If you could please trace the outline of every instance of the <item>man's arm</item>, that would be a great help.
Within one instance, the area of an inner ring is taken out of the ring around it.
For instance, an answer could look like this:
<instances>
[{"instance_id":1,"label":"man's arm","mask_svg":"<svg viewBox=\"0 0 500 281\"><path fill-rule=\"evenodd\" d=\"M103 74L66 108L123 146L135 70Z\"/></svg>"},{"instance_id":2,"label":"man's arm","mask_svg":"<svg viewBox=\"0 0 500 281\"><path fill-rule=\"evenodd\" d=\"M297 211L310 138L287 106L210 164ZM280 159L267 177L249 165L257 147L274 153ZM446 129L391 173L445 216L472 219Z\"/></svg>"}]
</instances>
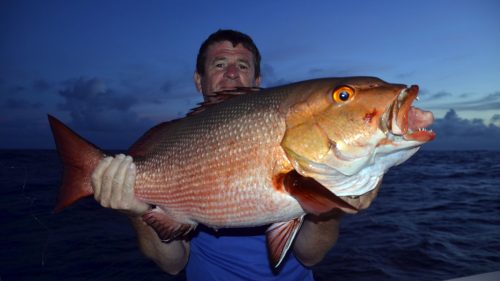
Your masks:
<instances>
[{"instance_id":1,"label":"man's arm","mask_svg":"<svg viewBox=\"0 0 500 281\"><path fill-rule=\"evenodd\" d=\"M190 247L188 241L184 240L174 240L168 243L162 242L152 228L145 224L141 217L130 217L131 223L136 230L140 249L145 256L152 260L164 271L172 275L178 274L186 265L188 260Z\"/></svg>"},{"instance_id":2,"label":"man's arm","mask_svg":"<svg viewBox=\"0 0 500 281\"><path fill-rule=\"evenodd\" d=\"M307 266L312 266L320 262L328 252L335 244L338 238L340 220L344 213L339 210L326 217L320 217L312 215L307 215L299 232L294 243L294 253L297 259ZM361 210L368 208L377 195L381 183L373 190L363 195L356 198L346 197L341 198L359 210Z\"/></svg>"},{"instance_id":3,"label":"man's arm","mask_svg":"<svg viewBox=\"0 0 500 281\"><path fill-rule=\"evenodd\" d=\"M296 257L300 262L306 266L312 266L320 262L326 254L334 245L338 239L340 218L340 212L334 216L326 218L322 218L312 215L307 215L299 232L294 243L293 249Z\"/></svg>"},{"instance_id":4,"label":"man's arm","mask_svg":"<svg viewBox=\"0 0 500 281\"><path fill-rule=\"evenodd\" d=\"M107 157L100 162L92 174L92 187L94 191L94 197L103 207L110 208L126 214L129 218L137 234L140 249L146 257L150 258L161 268L168 273L174 275L180 272L186 265L189 255L189 242L181 240L175 240L169 243L165 243L161 241L153 229L146 224L142 219L142 215L150 209L150 205L139 200L135 197L134 190L136 172L136 168L131 157L120 154L115 157Z\"/></svg>"}]
</instances>

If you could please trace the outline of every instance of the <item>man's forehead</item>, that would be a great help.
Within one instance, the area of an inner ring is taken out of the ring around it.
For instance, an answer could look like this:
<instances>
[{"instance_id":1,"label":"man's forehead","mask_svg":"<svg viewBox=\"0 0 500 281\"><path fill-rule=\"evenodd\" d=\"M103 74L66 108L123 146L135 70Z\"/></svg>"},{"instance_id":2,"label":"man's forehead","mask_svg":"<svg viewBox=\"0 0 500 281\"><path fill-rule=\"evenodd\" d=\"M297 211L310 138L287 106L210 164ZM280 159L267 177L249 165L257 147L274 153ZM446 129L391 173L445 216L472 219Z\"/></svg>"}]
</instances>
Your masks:
<instances>
[{"instance_id":1,"label":"man's forehead","mask_svg":"<svg viewBox=\"0 0 500 281\"><path fill-rule=\"evenodd\" d=\"M231 56L236 56L240 58L238 59L243 59L251 61L253 58L253 53L241 44L237 44L235 47L230 41L223 41L221 42L216 42L210 45L207 49L207 57L211 57L211 59L220 58L225 58Z\"/></svg>"}]
</instances>

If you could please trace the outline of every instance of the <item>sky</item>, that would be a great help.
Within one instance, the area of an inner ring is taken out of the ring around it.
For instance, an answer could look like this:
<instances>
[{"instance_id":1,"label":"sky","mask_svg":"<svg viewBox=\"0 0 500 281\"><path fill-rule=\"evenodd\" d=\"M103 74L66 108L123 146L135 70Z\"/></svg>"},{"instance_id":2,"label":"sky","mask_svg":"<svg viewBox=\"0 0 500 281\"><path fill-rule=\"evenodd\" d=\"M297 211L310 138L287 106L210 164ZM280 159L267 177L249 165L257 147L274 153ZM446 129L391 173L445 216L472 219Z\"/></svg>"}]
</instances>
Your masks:
<instances>
[{"instance_id":1,"label":"sky","mask_svg":"<svg viewBox=\"0 0 500 281\"><path fill-rule=\"evenodd\" d=\"M436 140L424 146L428 150L464 150L477 149L500 150L500 1L491 0L353 1L181 1L109 1L1 0L0 5L0 149L55 148L48 124L47 113L55 116L93 143L106 149L126 149L149 128L160 122L181 117L203 99L192 83L195 61L200 44L213 32L219 29L234 29L250 34L262 53L262 86L267 87L314 78L346 76L376 76L388 82L420 85L420 100L414 105L434 112L436 120L432 127L437 133Z\"/></svg>"}]
</instances>

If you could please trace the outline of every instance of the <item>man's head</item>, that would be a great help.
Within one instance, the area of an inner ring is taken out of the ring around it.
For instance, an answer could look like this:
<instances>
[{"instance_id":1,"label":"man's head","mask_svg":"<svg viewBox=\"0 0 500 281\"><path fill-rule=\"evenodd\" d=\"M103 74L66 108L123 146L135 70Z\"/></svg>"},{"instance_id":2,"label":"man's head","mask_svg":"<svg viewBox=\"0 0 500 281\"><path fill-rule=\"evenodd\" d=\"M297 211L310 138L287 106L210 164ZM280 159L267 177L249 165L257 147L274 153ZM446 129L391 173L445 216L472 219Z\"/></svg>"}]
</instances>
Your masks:
<instances>
[{"instance_id":1,"label":"man's head","mask_svg":"<svg viewBox=\"0 0 500 281\"><path fill-rule=\"evenodd\" d=\"M219 30L208 37L203 43L200 48L197 59L196 71L194 75L194 80L197 88L204 96L206 100L208 94L226 89L238 87L251 87L260 85L260 53L250 37L240 32L231 30Z\"/></svg>"}]
</instances>

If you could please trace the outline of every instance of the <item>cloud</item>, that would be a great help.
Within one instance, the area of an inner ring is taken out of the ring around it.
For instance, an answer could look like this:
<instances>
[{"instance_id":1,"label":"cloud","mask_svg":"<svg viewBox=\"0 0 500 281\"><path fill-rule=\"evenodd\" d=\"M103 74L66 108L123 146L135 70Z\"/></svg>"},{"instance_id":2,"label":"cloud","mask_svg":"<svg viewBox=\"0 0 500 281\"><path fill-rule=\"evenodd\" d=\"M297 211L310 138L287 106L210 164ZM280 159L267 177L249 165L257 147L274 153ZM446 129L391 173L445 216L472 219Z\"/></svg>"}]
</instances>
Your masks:
<instances>
[{"instance_id":1,"label":"cloud","mask_svg":"<svg viewBox=\"0 0 500 281\"><path fill-rule=\"evenodd\" d=\"M496 136L500 138L500 128L494 125L487 126L482 119L463 119L459 117L454 109L450 109L446 114L444 118L436 120L432 127L449 136L460 136L465 137L473 135L480 137Z\"/></svg>"},{"instance_id":2,"label":"cloud","mask_svg":"<svg viewBox=\"0 0 500 281\"><path fill-rule=\"evenodd\" d=\"M121 89L121 94L127 94L138 98L135 105L140 106L158 106L159 110L163 108L163 111L167 113L172 112L171 107L172 104L189 104L188 108L193 106L202 99L201 95L196 91L193 80L193 73L191 67L187 67L183 64L177 66L175 69L167 67L160 67L152 65L140 64L134 64L122 70L117 80L116 88Z\"/></svg>"},{"instance_id":3,"label":"cloud","mask_svg":"<svg viewBox=\"0 0 500 281\"><path fill-rule=\"evenodd\" d=\"M447 150L475 150L479 149L484 150L500 150L500 145L497 143L500 138L500 127L492 123L493 124L486 125L482 119L474 119L472 120L460 118L457 114L454 109L450 109L443 118L435 120L434 124L430 127L437 133L437 139L425 146L425 147L430 149ZM495 115L497 119L500 118L498 115Z\"/></svg>"},{"instance_id":4,"label":"cloud","mask_svg":"<svg viewBox=\"0 0 500 281\"><path fill-rule=\"evenodd\" d=\"M357 60L341 59L336 59L326 63L321 63L324 67L315 67L311 68L307 71L307 75L311 78L328 77L336 77L359 76L377 76L383 78L381 75L382 74L393 68L391 66L383 64L362 62Z\"/></svg>"},{"instance_id":5,"label":"cloud","mask_svg":"<svg viewBox=\"0 0 500 281\"><path fill-rule=\"evenodd\" d=\"M41 108L42 104L43 103L37 102L32 102L24 99L14 98L9 98L2 104L2 108L11 110L14 109L36 109Z\"/></svg>"},{"instance_id":6,"label":"cloud","mask_svg":"<svg viewBox=\"0 0 500 281\"><path fill-rule=\"evenodd\" d=\"M108 88L106 84L103 80L96 78L88 79L81 78L65 82L66 89L59 91L59 95L64 98L64 102L58 105L60 110L69 112L72 119L71 126L76 128L97 131L124 131L142 128L148 123L147 120L140 119L135 112L131 111L131 107L139 102L136 97L128 95L123 95Z\"/></svg>"},{"instance_id":7,"label":"cloud","mask_svg":"<svg viewBox=\"0 0 500 281\"><path fill-rule=\"evenodd\" d=\"M18 98L21 94L26 96L32 94L33 90L37 92L41 92L40 89L45 89L42 91L46 91L51 87L48 83L43 80L39 80L31 81L31 85L29 81L9 81L5 79L0 77L0 98L5 98L8 96Z\"/></svg>"},{"instance_id":8,"label":"cloud","mask_svg":"<svg viewBox=\"0 0 500 281\"><path fill-rule=\"evenodd\" d=\"M470 101L465 101L460 103L456 103L453 107L454 108L462 110L491 110L500 109L500 91L493 93L479 99Z\"/></svg>"},{"instance_id":9,"label":"cloud","mask_svg":"<svg viewBox=\"0 0 500 281\"><path fill-rule=\"evenodd\" d=\"M283 78L279 78L276 74L274 68L269 64L264 63L263 65L262 63L261 69L262 87L272 87L287 84L291 82Z\"/></svg>"},{"instance_id":10,"label":"cloud","mask_svg":"<svg viewBox=\"0 0 500 281\"><path fill-rule=\"evenodd\" d=\"M404 80L414 77L416 73L416 71L407 71L409 72L400 73L395 76L398 79Z\"/></svg>"},{"instance_id":11,"label":"cloud","mask_svg":"<svg viewBox=\"0 0 500 281\"><path fill-rule=\"evenodd\" d=\"M8 90L8 94L12 95L16 95L23 94L28 89L25 86L21 85L16 85L14 86L9 88Z\"/></svg>"},{"instance_id":12,"label":"cloud","mask_svg":"<svg viewBox=\"0 0 500 281\"><path fill-rule=\"evenodd\" d=\"M42 79L30 81L24 81L16 83L9 83L6 81L0 82L0 90L2 93L3 97L8 96L15 96L16 98L20 95L28 96L29 95L35 94L36 97L38 94L47 92L54 87L48 82Z\"/></svg>"},{"instance_id":13,"label":"cloud","mask_svg":"<svg viewBox=\"0 0 500 281\"><path fill-rule=\"evenodd\" d=\"M435 100L440 99L446 98L452 96L452 94L448 92L442 91L440 92L438 92L430 96L429 99Z\"/></svg>"},{"instance_id":14,"label":"cloud","mask_svg":"<svg viewBox=\"0 0 500 281\"><path fill-rule=\"evenodd\" d=\"M495 126L500 126L500 114L494 114L490 120L490 123L497 125Z\"/></svg>"},{"instance_id":15,"label":"cloud","mask_svg":"<svg viewBox=\"0 0 500 281\"><path fill-rule=\"evenodd\" d=\"M90 79L79 78L79 79L66 82L67 88L58 92L59 94L66 99L66 103L60 105L61 109L72 109L75 105L79 106L83 106L90 109L98 111L108 109L113 109L123 111L128 110L133 104L137 102L136 98L132 96L121 96L107 88L106 84L103 80L95 78Z\"/></svg>"},{"instance_id":16,"label":"cloud","mask_svg":"<svg viewBox=\"0 0 500 281\"><path fill-rule=\"evenodd\" d=\"M162 92L167 93L171 92L173 88L174 84L175 83L171 83L173 82L169 80L167 81L166 81L162 84L161 88L160 88Z\"/></svg>"},{"instance_id":17,"label":"cloud","mask_svg":"<svg viewBox=\"0 0 500 281\"><path fill-rule=\"evenodd\" d=\"M4 136L0 141L0 147L10 147L53 148L53 142L46 116L48 112L60 119L80 135L99 146L107 148L126 148L143 133L157 123L175 118L182 117L201 100L201 95L196 92L190 75L180 76L184 73L155 71L150 67L142 67L139 72L136 68L125 69L119 76L104 79L100 77L93 78L85 77L67 79L57 84L44 79L32 79L14 83L4 79L0 85L0 135Z\"/></svg>"},{"instance_id":18,"label":"cloud","mask_svg":"<svg viewBox=\"0 0 500 281\"><path fill-rule=\"evenodd\" d=\"M429 105L429 108L438 109L448 109L452 108L456 110L469 110L474 111L491 110L495 110L500 109L500 90L491 94L471 100L466 100L458 102L442 104L433 104ZM452 96L446 92L440 92L431 96L429 100L446 97ZM467 96L471 96L473 94L467 94Z\"/></svg>"},{"instance_id":19,"label":"cloud","mask_svg":"<svg viewBox=\"0 0 500 281\"><path fill-rule=\"evenodd\" d=\"M32 82L32 89L37 92L45 92L51 89L52 87L52 85L48 82L42 79L39 79Z\"/></svg>"},{"instance_id":20,"label":"cloud","mask_svg":"<svg viewBox=\"0 0 500 281\"><path fill-rule=\"evenodd\" d=\"M340 77L347 76L352 76L361 73L356 71L356 68L331 69L325 68L316 67L308 70L307 75L311 77L315 77L320 78L318 77L336 76Z\"/></svg>"},{"instance_id":21,"label":"cloud","mask_svg":"<svg viewBox=\"0 0 500 281\"><path fill-rule=\"evenodd\" d=\"M36 119L32 116L25 115L7 116L0 116L0 134L2 137L0 141L0 148L52 148L54 144L47 122L46 115L42 114L36 115Z\"/></svg>"}]
</instances>

